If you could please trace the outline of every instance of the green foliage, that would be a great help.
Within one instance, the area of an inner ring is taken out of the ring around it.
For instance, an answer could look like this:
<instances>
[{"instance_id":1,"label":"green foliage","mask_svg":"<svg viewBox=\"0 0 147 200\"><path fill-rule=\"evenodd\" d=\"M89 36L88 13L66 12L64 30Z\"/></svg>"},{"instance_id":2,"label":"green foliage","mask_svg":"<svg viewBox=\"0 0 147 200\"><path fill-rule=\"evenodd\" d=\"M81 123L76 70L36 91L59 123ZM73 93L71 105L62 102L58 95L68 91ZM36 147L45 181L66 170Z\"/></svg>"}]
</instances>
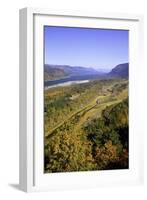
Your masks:
<instances>
[{"instance_id":1,"label":"green foliage","mask_svg":"<svg viewBox=\"0 0 147 200\"><path fill-rule=\"evenodd\" d=\"M124 100L123 92L127 89L127 83L125 83L121 80L101 80L97 81L92 81L88 83L73 85L65 87L52 88L44 92L44 125L45 136L44 159L45 173L52 172L65 172L76 171L99 170L128 168L128 99ZM96 98L100 99L98 104ZM121 94L121 98L118 96Z\"/></svg>"},{"instance_id":2,"label":"green foliage","mask_svg":"<svg viewBox=\"0 0 147 200\"><path fill-rule=\"evenodd\" d=\"M110 162L111 163L115 164L115 169L118 165L120 168L119 159L124 156L123 155L125 151L125 156L128 149L128 99L127 99L122 102L116 105L117 106L112 106L108 107L103 111L101 119L96 119L91 122L84 128L87 134L88 139L92 141L93 145L93 156L97 161L97 165L98 169L107 169L111 168ZM115 149L115 159L113 160L110 155L108 157L104 155L108 155L109 148L106 148L106 144L109 142L111 148ZM126 155L126 159L124 161L124 166L121 159L121 168L126 168L129 166L125 163L128 163L128 158Z\"/></svg>"},{"instance_id":3,"label":"green foliage","mask_svg":"<svg viewBox=\"0 0 147 200\"><path fill-rule=\"evenodd\" d=\"M61 172L72 171L76 171L93 170L95 166L94 161L91 154L91 147L90 143L83 139L81 141L81 138L75 133L64 132L64 134L56 135L53 139L52 137L47 148L47 151L45 148L45 164L46 172Z\"/></svg>"},{"instance_id":4,"label":"green foliage","mask_svg":"<svg viewBox=\"0 0 147 200\"><path fill-rule=\"evenodd\" d=\"M114 107L109 107L109 108L104 110L102 114L103 119L104 117L105 124L113 128L113 127L116 128L126 127L128 124L128 101L126 98L126 100Z\"/></svg>"},{"instance_id":5,"label":"green foliage","mask_svg":"<svg viewBox=\"0 0 147 200\"><path fill-rule=\"evenodd\" d=\"M76 111L77 110L84 108L85 106L86 105L99 95L101 94L101 90L104 84L108 85L113 83L113 81L102 81L93 81L88 83L82 84L78 84L72 85L68 87L51 88L51 89L45 91L44 98L44 103L45 131L45 135L54 127ZM77 96L78 97L72 100L71 97L73 95Z\"/></svg>"}]
</instances>

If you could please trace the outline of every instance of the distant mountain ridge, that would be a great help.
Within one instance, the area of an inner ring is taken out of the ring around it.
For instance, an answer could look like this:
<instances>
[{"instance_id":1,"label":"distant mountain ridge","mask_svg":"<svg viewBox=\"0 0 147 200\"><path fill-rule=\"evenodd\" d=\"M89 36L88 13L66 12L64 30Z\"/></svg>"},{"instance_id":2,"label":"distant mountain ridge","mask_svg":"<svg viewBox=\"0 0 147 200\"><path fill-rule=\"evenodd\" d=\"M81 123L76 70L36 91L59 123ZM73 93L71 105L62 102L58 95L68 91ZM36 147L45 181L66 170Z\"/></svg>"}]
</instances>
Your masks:
<instances>
[{"instance_id":1,"label":"distant mountain ridge","mask_svg":"<svg viewBox=\"0 0 147 200\"><path fill-rule=\"evenodd\" d=\"M120 64L113 68L108 74L108 76L119 78L128 78L129 74L129 63L122 63L124 64Z\"/></svg>"},{"instance_id":2,"label":"distant mountain ridge","mask_svg":"<svg viewBox=\"0 0 147 200\"><path fill-rule=\"evenodd\" d=\"M44 67L44 79L47 80L52 80L61 78L67 76L67 75L63 69L60 69L55 67L51 68L46 65Z\"/></svg>"},{"instance_id":3,"label":"distant mountain ridge","mask_svg":"<svg viewBox=\"0 0 147 200\"><path fill-rule=\"evenodd\" d=\"M62 65L57 65L45 64L44 67L44 78L46 81L49 80L54 80L69 77L83 77L89 75L96 75L96 77L105 78L128 78L129 72L129 63L122 63L113 68L109 73L96 70L96 69L85 67L78 66Z\"/></svg>"},{"instance_id":4,"label":"distant mountain ridge","mask_svg":"<svg viewBox=\"0 0 147 200\"><path fill-rule=\"evenodd\" d=\"M58 78L62 78L63 76L63 78L67 76L80 76L89 75L93 75L98 74L96 75L101 75L105 74L103 72L99 72L96 70L92 68L83 67L79 66L60 65L57 65L45 64L44 67L45 80L53 80Z\"/></svg>"}]
</instances>

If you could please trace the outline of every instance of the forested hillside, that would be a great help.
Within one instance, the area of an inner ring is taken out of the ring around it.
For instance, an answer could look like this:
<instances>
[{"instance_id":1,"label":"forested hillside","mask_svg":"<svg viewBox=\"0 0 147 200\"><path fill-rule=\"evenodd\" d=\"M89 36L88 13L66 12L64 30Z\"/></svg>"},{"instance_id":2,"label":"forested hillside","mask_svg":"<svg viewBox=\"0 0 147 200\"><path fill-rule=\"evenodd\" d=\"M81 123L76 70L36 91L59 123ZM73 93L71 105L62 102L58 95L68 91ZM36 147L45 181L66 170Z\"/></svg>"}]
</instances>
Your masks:
<instances>
[{"instance_id":1,"label":"forested hillside","mask_svg":"<svg viewBox=\"0 0 147 200\"><path fill-rule=\"evenodd\" d=\"M113 68L109 74L108 72L108 76L120 78L128 78L129 74L129 63L122 63L124 64L120 64Z\"/></svg>"},{"instance_id":2,"label":"forested hillside","mask_svg":"<svg viewBox=\"0 0 147 200\"><path fill-rule=\"evenodd\" d=\"M51 68L47 66L49 65L45 65L44 68L44 78L45 82L47 80L53 80L61 78L66 76L67 74L63 69L55 68Z\"/></svg>"},{"instance_id":3,"label":"forested hillside","mask_svg":"<svg viewBox=\"0 0 147 200\"><path fill-rule=\"evenodd\" d=\"M63 87L51 88L45 91L44 107L45 137L45 151L44 149L45 157L45 172L62 172L79 171L96 170L119 169L124 169L128 168L128 153L129 149L128 144L128 81L124 79L111 79L109 80L101 80L91 81L88 83L73 85Z\"/></svg>"}]
</instances>

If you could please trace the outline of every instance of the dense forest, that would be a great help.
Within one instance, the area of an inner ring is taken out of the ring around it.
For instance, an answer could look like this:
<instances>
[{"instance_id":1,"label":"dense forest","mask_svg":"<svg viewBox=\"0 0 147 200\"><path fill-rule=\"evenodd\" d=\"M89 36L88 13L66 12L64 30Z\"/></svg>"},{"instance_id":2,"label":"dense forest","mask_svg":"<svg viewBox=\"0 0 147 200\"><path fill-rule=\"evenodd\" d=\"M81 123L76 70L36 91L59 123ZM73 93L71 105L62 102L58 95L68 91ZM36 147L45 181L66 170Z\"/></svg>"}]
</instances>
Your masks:
<instances>
[{"instance_id":1,"label":"dense forest","mask_svg":"<svg viewBox=\"0 0 147 200\"><path fill-rule=\"evenodd\" d=\"M45 173L54 172L63 172L80 171L97 170L120 169L127 169L129 166L128 158L129 148L129 136L128 131L129 127L128 116L128 81L125 79L108 79L104 80L96 80L85 83L47 89L44 92L44 169Z\"/></svg>"}]
</instances>

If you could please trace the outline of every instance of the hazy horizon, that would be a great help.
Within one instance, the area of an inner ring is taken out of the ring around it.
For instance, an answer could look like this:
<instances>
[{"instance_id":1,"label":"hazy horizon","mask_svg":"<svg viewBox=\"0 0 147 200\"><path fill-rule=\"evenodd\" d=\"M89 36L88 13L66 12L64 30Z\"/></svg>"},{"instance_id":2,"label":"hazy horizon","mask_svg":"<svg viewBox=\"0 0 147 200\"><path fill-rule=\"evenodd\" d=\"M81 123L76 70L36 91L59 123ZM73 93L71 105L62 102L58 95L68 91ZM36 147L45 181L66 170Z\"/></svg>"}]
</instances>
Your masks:
<instances>
[{"instance_id":1,"label":"hazy horizon","mask_svg":"<svg viewBox=\"0 0 147 200\"><path fill-rule=\"evenodd\" d=\"M111 67L113 68L108 68L94 67L88 67L76 65L74 66L67 64L63 65L65 64L55 64L49 63L45 63L45 65L49 65L62 66L69 66L74 68L75 67L80 67L93 69L98 71L109 72L110 71L118 65L121 64L129 63L130 62L126 62L124 63L119 63L115 66Z\"/></svg>"},{"instance_id":2,"label":"hazy horizon","mask_svg":"<svg viewBox=\"0 0 147 200\"><path fill-rule=\"evenodd\" d=\"M109 71L117 65L123 63L129 63L129 32L126 30L99 29L93 28L80 28L64 27L60 27L44 26L44 63L51 65L68 65L72 67L76 66L83 67L87 67L103 71Z\"/></svg>"}]
</instances>

